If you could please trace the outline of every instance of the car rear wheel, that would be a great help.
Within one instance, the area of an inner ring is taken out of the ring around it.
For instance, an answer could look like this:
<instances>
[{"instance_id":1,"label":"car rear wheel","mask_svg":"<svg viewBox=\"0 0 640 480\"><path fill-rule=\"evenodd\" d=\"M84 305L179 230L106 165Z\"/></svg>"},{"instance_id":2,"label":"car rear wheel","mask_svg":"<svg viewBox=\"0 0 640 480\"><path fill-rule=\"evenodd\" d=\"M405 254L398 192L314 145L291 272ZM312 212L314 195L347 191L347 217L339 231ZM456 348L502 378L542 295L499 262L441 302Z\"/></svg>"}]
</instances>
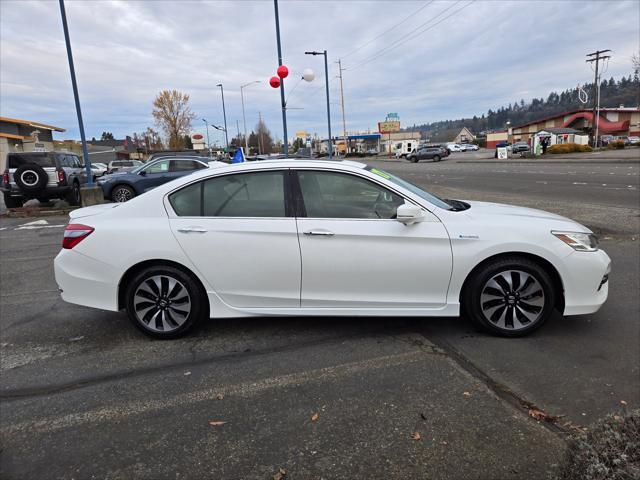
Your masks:
<instances>
[{"instance_id":1,"label":"car rear wheel","mask_svg":"<svg viewBox=\"0 0 640 480\"><path fill-rule=\"evenodd\" d=\"M194 278L181 270L170 266L159 266L145 269L140 273L128 284L126 292L126 308L129 318L134 325L146 334L153 337L163 339L170 339L182 336L208 314L208 304L204 290Z\"/></svg>"},{"instance_id":2,"label":"car rear wheel","mask_svg":"<svg viewBox=\"0 0 640 480\"><path fill-rule=\"evenodd\" d=\"M130 200L136 196L135 192L130 186L126 185L119 185L114 187L112 191L111 197L114 202L125 202Z\"/></svg>"},{"instance_id":3,"label":"car rear wheel","mask_svg":"<svg viewBox=\"0 0 640 480\"><path fill-rule=\"evenodd\" d=\"M510 257L492 261L481 268L467 281L462 300L463 312L472 322L484 330L499 336L514 337L526 335L541 327L553 312L555 301L554 285L549 275L541 266L527 258L519 257Z\"/></svg>"},{"instance_id":4,"label":"car rear wheel","mask_svg":"<svg viewBox=\"0 0 640 480\"><path fill-rule=\"evenodd\" d=\"M439 162L441 159L442 158L438 155L436 155L433 157L433 161L435 162Z\"/></svg>"},{"instance_id":5,"label":"car rear wheel","mask_svg":"<svg viewBox=\"0 0 640 480\"><path fill-rule=\"evenodd\" d=\"M79 184L75 180L71 186L65 198L69 204L69 205L74 206L79 206L81 203L81 193Z\"/></svg>"}]
</instances>

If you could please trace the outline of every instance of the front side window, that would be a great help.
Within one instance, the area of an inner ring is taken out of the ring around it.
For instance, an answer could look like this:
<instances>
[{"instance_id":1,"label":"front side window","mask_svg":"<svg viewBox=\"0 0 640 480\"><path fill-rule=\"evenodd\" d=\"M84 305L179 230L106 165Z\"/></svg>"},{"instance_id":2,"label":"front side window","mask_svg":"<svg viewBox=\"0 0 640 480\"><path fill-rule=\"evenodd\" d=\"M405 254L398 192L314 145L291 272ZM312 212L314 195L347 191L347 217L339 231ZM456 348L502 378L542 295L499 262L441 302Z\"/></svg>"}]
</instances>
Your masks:
<instances>
[{"instance_id":1,"label":"front side window","mask_svg":"<svg viewBox=\"0 0 640 480\"><path fill-rule=\"evenodd\" d=\"M298 176L307 217L314 218L344 218L367 219L395 219L397 207L404 203L404 198L375 183L357 176L343 173L298 170Z\"/></svg>"},{"instance_id":2,"label":"front side window","mask_svg":"<svg viewBox=\"0 0 640 480\"><path fill-rule=\"evenodd\" d=\"M284 172L279 171L273 172L257 172L227 175L207 179L184 188L170 195L169 200L174 210L178 216L235 217L285 217Z\"/></svg>"}]
</instances>

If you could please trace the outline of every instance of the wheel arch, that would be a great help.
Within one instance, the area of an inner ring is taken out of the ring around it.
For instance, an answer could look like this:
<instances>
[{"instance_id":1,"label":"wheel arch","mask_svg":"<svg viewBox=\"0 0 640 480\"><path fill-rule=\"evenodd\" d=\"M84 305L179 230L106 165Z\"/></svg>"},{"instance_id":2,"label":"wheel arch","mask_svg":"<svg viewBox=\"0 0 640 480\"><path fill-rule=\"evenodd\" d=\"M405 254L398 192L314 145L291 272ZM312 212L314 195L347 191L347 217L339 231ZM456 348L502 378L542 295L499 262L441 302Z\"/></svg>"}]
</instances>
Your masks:
<instances>
[{"instance_id":1,"label":"wheel arch","mask_svg":"<svg viewBox=\"0 0 640 480\"><path fill-rule=\"evenodd\" d=\"M556 288L556 308L561 314L564 310L565 303L564 286L560 274L553 264L546 259L538 255L526 252L516 251L510 251L496 254L486 258L476 265L467 275L460 290L459 296L459 300L462 305L463 296L467 288L470 281L477 272L488 263L503 258L516 256L526 258L540 265L550 276Z\"/></svg>"},{"instance_id":2,"label":"wheel arch","mask_svg":"<svg viewBox=\"0 0 640 480\"><path fill-rule=\"evenodd\" d=\"M210 307L206 290L201 280L192 270L177 262L164 259L148 259L135 264L125 271L118 284L117 298L118 310L124 309L126 300L125 296L128 283L140 272L145 269L150 267L169 266L180 270L194 279L200 287L204 299L208 302L204 311L209 312Z\"/></svg>"}]
</instances>

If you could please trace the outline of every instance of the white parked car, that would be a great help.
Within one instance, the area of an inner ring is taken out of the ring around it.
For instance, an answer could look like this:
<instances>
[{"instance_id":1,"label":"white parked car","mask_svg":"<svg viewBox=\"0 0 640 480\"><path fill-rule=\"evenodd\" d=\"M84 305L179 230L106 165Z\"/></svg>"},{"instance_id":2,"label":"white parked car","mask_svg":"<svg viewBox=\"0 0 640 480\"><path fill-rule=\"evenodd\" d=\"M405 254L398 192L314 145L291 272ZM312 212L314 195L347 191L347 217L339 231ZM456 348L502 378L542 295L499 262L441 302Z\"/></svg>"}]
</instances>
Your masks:
<instances>
[{"instance_id":1,"label":"white parked car","mask_svg":"<svg viewBox=\"0 0 640 480\"><path fill-rule=\"evenodd\" d=\"M477 151L479 150L479 146L474 144L461 144L461 146L463 149L463 151Z\"/></svg>"},{"instance_id":2,"label":"white parked car","mask_svg":"<svg viewBox=\"0 0 640 480\"><path fill-rule=\"evenodd\" d=\"M448 143L446 146L447 149L451 152L460 152L464 151L463 147L459 144L455 143Z\"/></svg>"},{"instance_id":3,"label":"white parked car","mask_svg":"<svg viewBox=\"0 0 640 480\"><path fill-rule=\"evenodd\" d=\"M610 260L591 231L570 219L534 209L474 201L443 200L389 173L354 162L287 159L220 166L202 170L162 185L123 204L104 204L75 210L65 231L62 249L55 260L55 277L64 301L112 311L125 310L132 322L146 334L164 338L177 337L208 317L277 316L457 316L462 314L491 333L507 336L525 335L543 325L555 308L566 315L587 314L597 311L607 298Z\"/></svg>"}]
</instances>

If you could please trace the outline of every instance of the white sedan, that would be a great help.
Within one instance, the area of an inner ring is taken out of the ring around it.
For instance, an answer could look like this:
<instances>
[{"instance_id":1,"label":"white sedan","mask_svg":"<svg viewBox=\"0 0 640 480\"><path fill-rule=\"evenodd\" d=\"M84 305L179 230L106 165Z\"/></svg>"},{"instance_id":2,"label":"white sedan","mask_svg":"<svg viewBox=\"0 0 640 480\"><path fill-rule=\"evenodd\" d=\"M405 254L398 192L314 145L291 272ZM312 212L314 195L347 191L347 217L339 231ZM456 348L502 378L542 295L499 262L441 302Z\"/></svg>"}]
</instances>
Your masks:
<instances>
[{"instance_id":1,"label":"white sedan","mask_svg":"<svg viewBox=\"0 0 640 480\"><path fill-rule=\"evenodd\" d=\"M457 316L462 314L491 333L506 336L520 336L541 327L555 309L566 315L595 313L607 298L610 260L591 231L570 219L535 209L473 201L442 200L389 173L354 162L285 159L220 166L200 171L165 184L124 204L105 204L75 210L64 234L63 247L55 260L55 277L64 301L111 311L125 310L133 324L152 337L171 338L182 335L204 318L256 316Z\"/></svg>"}]
</instances>

